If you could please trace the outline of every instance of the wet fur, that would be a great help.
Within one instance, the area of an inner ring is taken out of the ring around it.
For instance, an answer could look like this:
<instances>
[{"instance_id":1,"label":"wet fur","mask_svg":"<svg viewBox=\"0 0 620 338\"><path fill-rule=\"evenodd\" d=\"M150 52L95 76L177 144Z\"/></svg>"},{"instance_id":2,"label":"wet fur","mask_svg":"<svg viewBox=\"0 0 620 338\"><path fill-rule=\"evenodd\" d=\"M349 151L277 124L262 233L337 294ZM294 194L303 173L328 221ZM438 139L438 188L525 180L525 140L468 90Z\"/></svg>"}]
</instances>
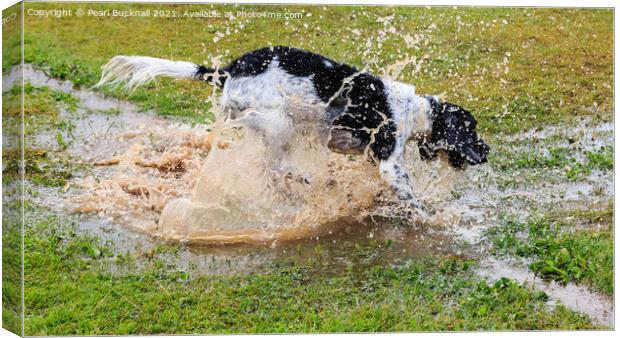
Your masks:
<instances>
[{"instance_id":1,"label":"wet fur","mask_svg":"<svg viewBox=\"0 0 620 338\"><path fill-rule=\"evenodd\" d=\"M380 78L317 54L290 47L277 46L265 48L246 53L220 70L190 63L143 57L119 56L112 59L103 69L102 79L97 85L108 83L124 83L130 88L143 84L160 75L183 79L201 80L222 88L221 105L229 116L231 125L243 126L262 132L267 144L275 149L285 146L298 116L288 116L289 107L322 107L324 113L321 120L332 126L328 146L333 151L346 154L367 154L378 163L382 177L388 182L400 200L406 201L418 208L422 207L416 199L403 164L403 156L407 140L416 139L423 159L434 159L440 150L447 151L451 165L460 169L465 163L476 164L485 163L488 148L475 132L476 122L472 115L460 107L440 101L436 98L415 95L415 86Z\"/></svg>"}]
</instances>

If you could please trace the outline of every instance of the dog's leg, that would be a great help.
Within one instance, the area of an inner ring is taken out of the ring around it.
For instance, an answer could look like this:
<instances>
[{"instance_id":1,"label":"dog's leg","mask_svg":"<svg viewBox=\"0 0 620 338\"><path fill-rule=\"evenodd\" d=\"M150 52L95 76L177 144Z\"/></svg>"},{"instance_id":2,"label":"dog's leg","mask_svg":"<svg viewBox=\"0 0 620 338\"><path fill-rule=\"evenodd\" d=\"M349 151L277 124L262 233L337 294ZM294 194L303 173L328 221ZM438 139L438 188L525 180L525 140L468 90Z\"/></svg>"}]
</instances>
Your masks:
<instances>
[{"instance_id":1,"label":"dog's leg","mask_svg":"<svg viewBox=\"0 0 620 338\"><path fill-rule=\"evenodd\" d=\"M388 159L380 162L380 170L382 178L388 183L395 193L399 200L409 203L412 207L423 211L424 209L423 205L415 198L408 174L403 166L396 161Z\"/></svg>"},{"instance_id":2,"label":"dog's leg","mask_svg":"<svg viewBox=\"0 0 620 338\"><path fill-rule=\"evenodd\" d=\"M387 159L381 159L379 164L381 176L390 186L398 198L400 200L407 203L419 214L424 217L428 216L422 203L416 198L411 185L409 175L406 169L402 164L404 159L404 154L406 139L404 135L400 135L395 139L393 151Z\"/></svg>"}]
</instances>

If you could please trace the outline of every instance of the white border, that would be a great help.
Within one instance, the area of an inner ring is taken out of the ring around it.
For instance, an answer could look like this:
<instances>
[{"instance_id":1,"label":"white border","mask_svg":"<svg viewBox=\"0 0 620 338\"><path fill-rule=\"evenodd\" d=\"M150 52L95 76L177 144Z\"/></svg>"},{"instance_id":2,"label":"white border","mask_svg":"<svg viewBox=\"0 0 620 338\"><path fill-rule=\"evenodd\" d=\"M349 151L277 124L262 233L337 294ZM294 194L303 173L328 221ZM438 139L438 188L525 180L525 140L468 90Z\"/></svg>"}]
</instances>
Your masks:
<instances>
[{"instance_id":1,"label":"white border","mask_svg":"<svg viewBox=\"0 0 620 338\"><path fill-rule=\"evenodd\" d=\"M408 0L324 0L267 0L203 1L163 0L144 0L122 1L106 0L90 1L68 0L57 0L52 2L135 2L158 3L236 3L285 4L313 4L318 5L325 4L376 5L459 6L492 6L513 7L595 7L614 8L614 70L618 60L617 46L618 32L618 23L615 19L615 10L617 6L617 1L609 0L545 0L541 1L531 0L506 0L501 2L490 0L436 0L432 1ZM563 337L616 337L615 331L534 331L520 332L461 332L439 333L379 333L373 335L380 337L392 336L407 337L441 337L445 336L482 337L520 337L524 334L537 337L554 337L560 333ZM618 315L617 306L619 271L615 263L615 292L614 307L617 320ZM620 175L620 170L614 169L614 206L618 206L618 190L615 183ZM617 94L618 73L614 71L614 109L619 106L619 99ZM616 164L620 154L619 141L614 134L615 148L614 160ZM20 2L16 0L6 0L0 4L1 10ZM614 231L615 256L617 259L619 250L618 233ZM285 335L261 335L261 337L270 338L291 337L299 335L289 334ZM0 337L18 337L3 329L0 329ZM335 336L331 334L317 334L313 337L327 338ZM357 337L365 336L368 334L349 334L346 336ZM614 216L614 229L616 229L619 223L618 219ZM236 335L244 338L249 335ZM28 0L25 2L34 2L38 0ZM0 252L0 270L1 268L1 250ZM614 111L614 128L616 115ZM210 337L196 335L194 337ZM175 336L159 336L163 337L177 337ZM0 140L2 134L0 129ZM616 328L618 323L616 319Z\"/></svg>"}]
</instances>

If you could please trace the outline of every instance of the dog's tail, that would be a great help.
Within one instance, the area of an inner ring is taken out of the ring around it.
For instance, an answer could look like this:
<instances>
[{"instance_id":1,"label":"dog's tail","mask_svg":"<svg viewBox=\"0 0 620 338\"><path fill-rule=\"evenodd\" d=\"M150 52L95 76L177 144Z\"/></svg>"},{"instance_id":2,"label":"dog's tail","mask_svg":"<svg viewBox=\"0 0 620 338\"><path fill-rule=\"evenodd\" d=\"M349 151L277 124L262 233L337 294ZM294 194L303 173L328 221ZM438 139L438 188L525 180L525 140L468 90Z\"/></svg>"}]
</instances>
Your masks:
<instances>
[{"instance_id":1,"label":"dog's tail","mask_svg":"<svg viewBox=\"0 0 620 338\"><path fill-rule=\"evenodd\" d=\"M151 57L141 56L115 56L106 64L102 68L102 75L100 80L93 88L101 87L106 84L117 85L121 85L128 90L132 90L151 81L158 76L163 76L177 79L196 80L205 81L218 86L223 86L228 73L224 70L210 68L189 62L179 61L174 61Z\"/></svg>"}]
</instances>

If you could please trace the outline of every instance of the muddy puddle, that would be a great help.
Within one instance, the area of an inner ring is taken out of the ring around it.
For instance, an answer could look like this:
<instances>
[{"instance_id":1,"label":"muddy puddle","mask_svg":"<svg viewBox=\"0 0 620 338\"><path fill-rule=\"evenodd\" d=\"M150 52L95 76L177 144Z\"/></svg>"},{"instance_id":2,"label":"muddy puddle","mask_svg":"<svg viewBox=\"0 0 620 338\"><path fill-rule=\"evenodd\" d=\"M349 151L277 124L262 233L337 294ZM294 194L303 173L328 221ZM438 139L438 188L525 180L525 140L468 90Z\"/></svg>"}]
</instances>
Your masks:
<instances>
[{"instance_id":1,"label":"muddy puddle","mask_svg":"<svg viewBox=\"0 0 620 338\"><path fill-rule=\"evenodd\" d=\"M542 173L550 179L528 180L523 172L499 173L488 165L476 167L461 173L443 170L439 162L422 164L412 174L413 182L425 202L431 205L435 213L432 219L413 224L393 215L393 206L374 184L366 163L349 162L347 158L328 159L338 168L356 165L369 183L367 198L353 203L341 196L332 202L339 206L336 222L324 222L321 230L296 238L268 238L248 244L214 245L213 241L193 241L176 232L152 236L160 230L160 215L171 201L191 200L199 177L204 177L205 164L211 155L218 154L224 159L234 150L237 134L220 134L215 139L212 127L189 125L142 111L136 106L83 89L74 89L71 83L48 78L43 72L26 65L23 77L32 84L70 93L81 101L76 112L62 111L61 119L72 122L73 129L62 136L70 142L63 152L56 141L56 130L39 133L35 139L26 140L28 146L55 149L59 156L67 156L86 165L63 190L30 186L26 191L38 191L28 199L76 219L79 230L109 242L118 253L131 252L146 256L163 245L174 248L171 253L163 255L169 265L181 270L192 270L202 274L252 273L282 262L324 262L327 271L335 272L377 264L398 265L430 255L467 257L482 261L480 274L490 279L505 277L528 282L550 295L550 304L559 301L574 310L588 314L599 324L613 327L613 305L609 299L575 285L562 286L537 279L523 265L480 259L489 255L483 238L485 230L499 222L503 214L512 214L524 218L560 207L585 207L613 199L613 173L595 170L584 179L574 182L557 179L558 173ZM613 123L592 125L586 132L577 128L551 128L530 131L513 137L507 142L515 152L527 150L531 139L557 139L559 145L577 144L584 149L596 149L613 143ZM284 177L272 186L290 188L290 184L303 193L307 193L307 181L317 182L283 167L282 171L254 178L272 182L273 177ZM218 176L217 184L237 185L250 184L233 176ZM4 88L9 88L13 79L20 79L15 68L3 81ZM327 219L335 215L327 208L320 216ZM222 207L223 219L234 213ZM338 184L346 186L348 182L337 176ZM415 159L418 154L410 153L407 157ZM215 195L217 189L205 191ZM256 207L268 208L268 204Z\"/></svg>"},{"instance_id":2,"label":"muddy puddle","mask_svg":"<svg viewBox=\"0 0 620 338\"><path fill-rule=\"evenodd\" d=\"M431 254L463 254L465 250L442 231L431 224L413 227L390 215L391 207L387 205L372 211L360 209L357 214L349 214L323 226L320 231L286 240L275 239L256 241L250 246L237 245L222 247L189 240L145 235L158 227L159 215L170 200L189 197L200 171L209 154L215 149L226 151L231 146L225 141L214 142L206 126L189 126L179 122L159 117L149 112L140 111L136 106L83 89L74 89L70 82L51 79L41 71L26 64L24 76L30 84L70 93L81 101L76 112L61 110L61 119L71 122L73 127L70 133L63 132L63 138L70 140L67 149L61 151L56 141L56 130L38 133L34 139L26 140L30 147L38 147L55 150L87 165L87 169L77 173L65 189L30 187L39 190L31 199L58 212L69 213L78 218L81 229L111 242L119 252L147 251L161 243L182 243L190 256L201 257L213 252L228 258L261 252L259 256L287 257L295 250L315 251L318 244L327 256L333 256L345 266L347 253L354 244L369 243L378 247L385 246L390 253L385 263L402 261ZM413 177L415 183L435 199L441 197L435 183L448 179L454 174L437 172L435 177ZM465 211L455 208L452 213L435 219L435 224L460 219ZM11 87L11 79L19 78L17 69L4 79L5 88ZM371 179L367 185L376 185ZM369 167L365 162L358 166ZM219 184L229 184L229 180Z\"/></svg>"}]
</instances>

